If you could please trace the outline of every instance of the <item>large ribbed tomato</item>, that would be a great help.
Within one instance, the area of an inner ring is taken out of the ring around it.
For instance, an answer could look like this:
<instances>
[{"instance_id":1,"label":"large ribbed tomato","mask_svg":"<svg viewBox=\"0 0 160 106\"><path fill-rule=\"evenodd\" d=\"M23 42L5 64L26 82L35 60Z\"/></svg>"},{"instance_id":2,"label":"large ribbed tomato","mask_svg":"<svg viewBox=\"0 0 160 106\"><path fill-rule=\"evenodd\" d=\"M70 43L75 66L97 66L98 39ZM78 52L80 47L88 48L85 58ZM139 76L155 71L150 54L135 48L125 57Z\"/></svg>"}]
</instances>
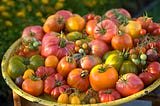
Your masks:
<instances>
[{"instance_id":1,"label":"large ribbed tomato","mask_svg":"<svg viewBox=\"0 0 160 106\"><path fill-rule=\"evenodd\" d=\"M69 54L71 52L75 53L74 52L74 50L75 44L73 42L69 41L66 40L66 39L59 37L57 37L58 34L54 32L48 32L50 33L46 33L42 40L42 44L41 55L45 57L49 56L50 55L54 55L58 57L58 59L60 59L65 56Z\"/></svg>"},{"instance_id":2,"label":"large ribbed tomato","mask_svg":"<svg viewBox=\"0 0 160 106\"><path fill-rule=\"evenodd\" d=\"M93 89L97 91L102 90L104 90L110 88L114 88L116 83L118 79L118 73L116 69L114 67L108 66L104 64L98 64L100 65L95 65L97 66L93 67L90 73L89 80L90 80L90 84Z\"/></svg>"},{"instance_id":3,"label":"large ribbed tomato","mask_svg":"<svg viewBox=\"0 0 160 106\"><path fill-rule=\"evenodd\" d=\"M116 50L130 49L134 46L133 45L132 37L127 34L121 33L117 35L112 38L111 43L112 47Z\"/></svg>"},{"instance_id":4,"label":"large ribbed tomato","mask_svg":"<svg viewBox=\"0 0 160 106\"><path fill-rule=\"evenodd\" d=\"M116 24L112 21L108 19L107 19L105 20L104 20L98 23L95 28L94 31L94 37L97 39L103 40L108 43L110 43L113 36L117 35L118 33L118 28Z\"/></svg>"}]
</instances>

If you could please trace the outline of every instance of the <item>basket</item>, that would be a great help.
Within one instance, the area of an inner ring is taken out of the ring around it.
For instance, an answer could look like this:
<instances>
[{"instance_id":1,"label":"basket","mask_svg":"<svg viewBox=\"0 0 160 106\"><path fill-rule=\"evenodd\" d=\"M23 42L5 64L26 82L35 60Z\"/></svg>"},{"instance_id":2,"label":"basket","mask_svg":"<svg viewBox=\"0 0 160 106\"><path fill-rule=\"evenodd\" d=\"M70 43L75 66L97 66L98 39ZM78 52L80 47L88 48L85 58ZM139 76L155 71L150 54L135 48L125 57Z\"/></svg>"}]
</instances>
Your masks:
<instances>
[{"instance_id":1,"label":"basket","mask_svg":"<svg viewBox=\"0 0 160 106\"><path fill-rule=\"evenodd\" d=\"M16 48L20 45L21 41L21 38L20 38L11 45L4 55L1 63L2 75L4 79L8 85L13 91L14 92L20 96L21 97L25 99L34 104L38 104L35 106L44 106L42 105L49 106L75 106L71 104L60 104L56 102L56 101L52 99L52 100L48 98L43 95L44 96L36 97L31 95L25 92L16 85L12 80L8 74L7 71L8 62L10 58L15 52ZM146 88L130 96L116 100L110 102L104 103L90 104L86 104L76 105L79 106L113 106L122 104L132 101L145 95L146 95L152 91L160 85L160 78L156 80L156 81Z\"/></svg>"}]
</instances>

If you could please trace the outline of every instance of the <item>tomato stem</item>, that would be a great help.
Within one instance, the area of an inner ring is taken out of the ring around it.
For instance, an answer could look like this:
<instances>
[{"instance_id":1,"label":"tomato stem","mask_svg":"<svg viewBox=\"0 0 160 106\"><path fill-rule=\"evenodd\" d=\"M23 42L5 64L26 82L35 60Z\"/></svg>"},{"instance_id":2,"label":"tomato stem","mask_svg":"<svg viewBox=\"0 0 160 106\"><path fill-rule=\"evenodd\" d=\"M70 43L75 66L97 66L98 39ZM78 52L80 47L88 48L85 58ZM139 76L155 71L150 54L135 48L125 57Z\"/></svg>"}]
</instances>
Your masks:
<instances>
[{"instance_id":1,"label":"tomato stem","mask_svg":"<svg viewBox=\"0 0 160 106\"><path fill-rule=\"evenodd\" d=\"M60 37L59 47L62 48L66 46L66 41L64 37L65 35L64 36L63 32L61 32Z\"/></svg>"},{"instance_id":2,"label":"tomato stem","mask_svg":"<svg viewBox=\"0 0 160 106\"><path fill-rule=\"evenodd\" d=\"M56 86L61 86L62 84L62 82L60 81L56 81L56 85L55 83Z\"/></svg>"},{"instance_id":3,"label":"tomato stem","mask_svg":"<svg viewBox=\"0 0 160 106\"><path fill-rule=\"evenodd\" d=\"M66 61L70 63L73 63L73 57L67 56L66 57Z\"/></svg>"},{"instance_id":4,"label":"tomato stem","mask_svg":"<svg viewBox=\"0 0 160 106\"><path fill-rule=\"evenodd\" d=\"M88 70L83 70L80 75L83 79L84 78L87 76L88 76L89 72L88 74Z\"/></svg>"},{"instance_id":5,"label":"tomato stem","mask_svg":"<svg viewBox=\"0 0 160 106\"><path fill-rule=\"evenodd\" d=\"M106 67L102 65L102 66L98 68L98 72L102 73L106 71Z\"/></svg>"}]
</instances>

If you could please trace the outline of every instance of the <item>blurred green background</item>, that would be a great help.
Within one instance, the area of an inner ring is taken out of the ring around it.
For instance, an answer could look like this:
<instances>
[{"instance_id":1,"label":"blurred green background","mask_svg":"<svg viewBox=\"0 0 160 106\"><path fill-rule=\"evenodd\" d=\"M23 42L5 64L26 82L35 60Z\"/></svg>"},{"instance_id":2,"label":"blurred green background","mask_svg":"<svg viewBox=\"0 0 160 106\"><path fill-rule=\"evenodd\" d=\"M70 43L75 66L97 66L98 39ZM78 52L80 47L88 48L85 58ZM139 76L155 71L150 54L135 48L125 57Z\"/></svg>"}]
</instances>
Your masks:
<instances>
[{"instance_id":1,"label":"blurred green background","mask_svg":"<svg viewBox=\"0 0 160 106\"><path fill-rule=\"evenodd\" d=\"M74 13L80 14L82 16L88 13L94 13L99 15L103 15L107 10L114 8L124 8L128 10L131 13L132 17L136 17L144 15L146 11L150 17L153 17L153 21L160 22L160 13L158 12L160 9L159 4L160 6L160 0L80 0L29 0L0 0L0 58L1 60L5 52L12 43L20 37L23 30L26 26L39 25L43 25L43 24L48 16L53 14L57 11L61 9L64 9L69 10ZM0 103L10 101L12 101L12 93L10 89L6 84L2 77L1 72L0 75Z\"/></svg>"}]
</instances>

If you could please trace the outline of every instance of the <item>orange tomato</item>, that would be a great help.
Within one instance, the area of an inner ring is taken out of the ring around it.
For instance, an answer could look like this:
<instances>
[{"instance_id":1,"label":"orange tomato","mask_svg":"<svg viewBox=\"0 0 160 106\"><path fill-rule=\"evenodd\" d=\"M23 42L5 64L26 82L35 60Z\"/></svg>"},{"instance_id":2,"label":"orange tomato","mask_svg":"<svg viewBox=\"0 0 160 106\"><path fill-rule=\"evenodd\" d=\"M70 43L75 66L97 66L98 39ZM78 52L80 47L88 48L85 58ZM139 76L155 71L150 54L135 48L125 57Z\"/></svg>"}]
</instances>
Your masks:
<instances>
[{"instance_id":1,"label":"orange tomato","mask_svg":"<svg viewBox=\"0 0 160 106\"><path fill-rule=\"evenodd\" d=\"M34 70L30 69L28 69L24 72L23 76L23 80L24 79L30 78L28 77L34 75Z\"/></svg>"},{"instance_id":2,"label":"orange tomato","mask_svg":"<svg viewBox=\"0 0 160 106\"><path fill-rule=\"evenodd\" d=\"M82 19L82 17L78 15L75 15L67 19L65 24L67 29L69 32L76 31L82 31L83 30L85 26L85 21L83 17Z\"/></svg>"},{"instance_id":3,"label":"orange tomato","mask_svg":"<svg viewBox=\"0 0 160 106\"><path fill-rule=\"evenodd\" d=\"M109 88L114 88L118 79L118 74L117 70L113 67L108 66L104 64L99 64L92 68L92 70L91 70L89 78L90 82L92 88L97 91L102 90Z\"/></svg>"},{"instance_id":4,"label":"orange tomato","mask_svg":"<svg viewBox=\"0 0 160 106\"><path fill-rule=\"evenodd\" d=\"M63 93L58 97L57 102L59 103L63 103L68 104L69 102L69 98L68 94L64 93Z\"/></svg>"},{"instance_id":5,"label":"orange tomato","mask_svg":"<svg viewBox=\"0 0 160 106\"><path fill-rule=\"evenodd\" d=\"M70 71L74 69L75 67L76 69L76 61L73 57L67 56L63 57L59 62L57 68L57 72L61 74L62 76L66 77Z\"/></svg>"},{"instance_id":6,"label":"orange tomato","mask_svg":"<svg viewBox=\"0 0 160 106\"><path fill-rule=\"evenodd\" d=\"M45 66L47 66L55 68L57 67L59 61L57 57L54 55L50 55L46 57L45 62Z\"/></svg>"},{"instance_id":7,"label":"orange tomato","mask_svg":"<svg viewBox=\"0 0 160 106\"><path fill-rule=\"evenodd\" d=\"M43 92L43 87L44 89L43 85L43 81L39 78L35 78L31 79L32 78L28 78L24 80L22 84L22 89L26 92L34 96L38 96L42 94Z\"/></svg>"}]
</instances>

